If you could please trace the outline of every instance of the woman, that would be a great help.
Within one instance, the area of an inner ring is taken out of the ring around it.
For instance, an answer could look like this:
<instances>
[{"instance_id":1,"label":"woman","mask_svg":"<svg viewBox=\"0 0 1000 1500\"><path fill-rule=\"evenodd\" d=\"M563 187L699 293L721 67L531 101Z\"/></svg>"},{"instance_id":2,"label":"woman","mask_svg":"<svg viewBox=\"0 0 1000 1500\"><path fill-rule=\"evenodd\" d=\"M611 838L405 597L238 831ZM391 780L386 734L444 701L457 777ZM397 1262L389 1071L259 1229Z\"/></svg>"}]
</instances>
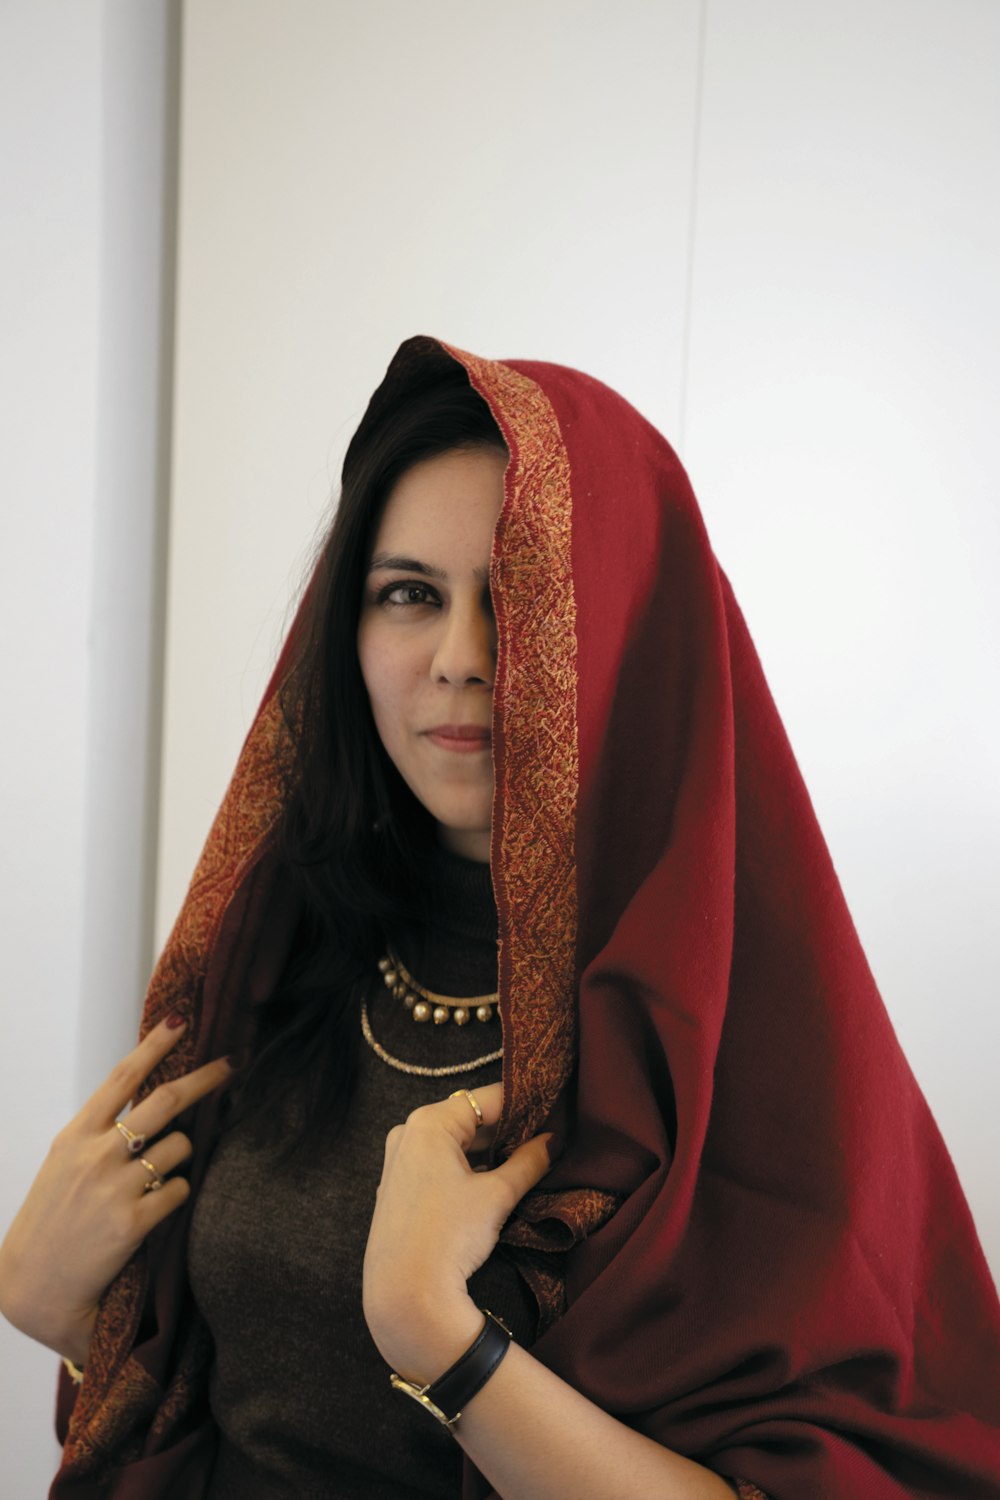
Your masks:
<instances>
[{"instance_id":1,"label":"woman","mask_svg":"<svg viewBox=\"0 0 1000 1500\"><path fill-rule=\"evenodd\" d=\"M401 348L347 452L342 507L148 995L142 1043L60 1138L6 1244L0 1267L4 1311L29 1332L85 1365L53 1495L459 1494L459 1447L467 1454L464 1494L726 1496L977 1496L1000 1493L997 1301L952 1169L885 1016L749 638L676 457L634 410L594 380L555 366L489 363L419 338ZM234 1046L247 1052L227 1110L218 1091ZM192 1140L191 1192L175 1174ZM510 1322L514 1344L483 1308Z\"/></svg>"}]
</instances>

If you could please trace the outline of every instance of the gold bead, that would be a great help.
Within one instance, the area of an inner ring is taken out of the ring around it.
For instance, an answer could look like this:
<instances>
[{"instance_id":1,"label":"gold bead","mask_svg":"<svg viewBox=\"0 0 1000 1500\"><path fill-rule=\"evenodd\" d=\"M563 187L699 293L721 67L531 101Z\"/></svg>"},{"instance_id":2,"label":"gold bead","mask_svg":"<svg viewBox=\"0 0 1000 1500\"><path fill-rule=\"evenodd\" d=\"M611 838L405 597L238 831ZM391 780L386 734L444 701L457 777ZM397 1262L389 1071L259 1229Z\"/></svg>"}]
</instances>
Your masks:
<instances>
[{"instance_id":1,"label":"gold bead","mask_svg":"<svg viewBox=\"0 0 1000 1500\"><path fill-rule=\"evenodd\" d=\"M413 1010L417 997L413 993L408 991L405 996L403 1001L404 1005L407 1010Z\"/></svg>"},{"instance_id":2,"label":"gold bead","mask_svg":"<svg viewBox=\"0 0 1000 1500\"><path fill-rule=\"evenodd\" d=\"M487 1022L491 1020L493 1013L492 1006L484 1004L477 1007L475 1012L477 1020L481 1022Z\"/></svg>"},{"instance_id":3,"label":"gold bead","mask_svg":"<svg viewBox=\"0 0 1000 1500\"><path fill-rule=\"evenodd\" d=\"M392 992L395 999L400 1001L404 1000L407 990L405 983L399 982L394 985Z\"/></svg>"},{"instance_id":4,"label":"gold bead","mask_svg":"<svg viewBox=\"0 0 1000 1500\"><path fill-rule=\"evenodd\" d=\"M452 1015L455 1024L462 1026L466 1024L470 1018L469 1010L465 1007L459 1006L453 1010Z\"/></svg>"},{"instance_id":5,"label":"gold bead","mask_svg":"<svg viewBox=\"0 0 1000 1500\"><path fill-rule=\"evenodd\" d=\"M412 1013L414 1020L418 1022L424 1022L430 1019L432 1013L430 1004L422 1000L415 1003Z\"/></svg>"},{"instance_id":6,"label":"gold bead","mask_svg":"<svg viewBox=\"0 0 1000 1500\"><path fill-rule=\"evenodd\" d=\"M449 1019L449 1010L446 1006L440 1005L433 1008L433 1020L436 1026L446 1023Z\"/></svg>"},{"instance_id":7,"label":"gold bead","mask_svg":"<svg viewBox=\"0 0 1000 1500\"><path fill-rule=\"evenodd\" d=\"M384 974L390 969L391 963L387 956L379 959L378 964L379 971Z\"/></svg>"},{"instance_id":8,"label":"gold bead","mask_svg":"<svg viewBox=\"0 0 1000 1500\"><path fill-rule=\"evenodd\" d=\"M396 971L391 968L383 969L384 983L391 990L396 983L398 978Z\"/></svg>"}]
</instances>

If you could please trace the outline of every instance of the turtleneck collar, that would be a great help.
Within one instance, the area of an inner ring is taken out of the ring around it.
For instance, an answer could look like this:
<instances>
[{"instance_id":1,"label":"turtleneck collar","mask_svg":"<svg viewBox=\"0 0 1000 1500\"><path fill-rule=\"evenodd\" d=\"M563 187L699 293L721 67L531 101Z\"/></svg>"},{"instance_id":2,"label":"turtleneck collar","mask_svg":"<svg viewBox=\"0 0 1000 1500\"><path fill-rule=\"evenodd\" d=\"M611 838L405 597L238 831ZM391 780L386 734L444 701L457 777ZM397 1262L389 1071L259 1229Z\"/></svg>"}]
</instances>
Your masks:
<instances>
[{"instance_id":1,"label":"turtleneck collar","mask_svg":"<svg viewBox=\"0 0 1000 1500\"><path fill-rule=\"evenodd\" d=\"M427 907L431 926L442 935L476 943L497 942L497 914L489 864L464 858L436 844L428 853L426 865L422 873L426 877L428 889Z\"/></svg>"}]
</instances>

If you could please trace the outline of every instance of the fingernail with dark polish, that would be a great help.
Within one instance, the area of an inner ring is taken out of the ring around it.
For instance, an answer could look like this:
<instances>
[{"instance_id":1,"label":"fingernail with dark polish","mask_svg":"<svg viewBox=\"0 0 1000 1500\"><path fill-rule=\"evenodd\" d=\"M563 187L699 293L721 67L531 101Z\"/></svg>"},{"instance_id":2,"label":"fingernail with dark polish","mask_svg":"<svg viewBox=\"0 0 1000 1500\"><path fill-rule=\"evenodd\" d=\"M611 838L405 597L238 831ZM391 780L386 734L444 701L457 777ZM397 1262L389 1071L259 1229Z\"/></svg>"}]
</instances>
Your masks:
<instances>
[{"instance_id":1,"label":"fingernail with dark polish","mask_svg":"<svg viewBox=\"0 0 1000 1500\"><path fill-rule=\"evenodd\" d=\"M166 1019L166 1025L168 1029L175 1030L185 1024L187 1018L181 1011L175 1010L168 1015Z\"/></svg>"}]
</instances>

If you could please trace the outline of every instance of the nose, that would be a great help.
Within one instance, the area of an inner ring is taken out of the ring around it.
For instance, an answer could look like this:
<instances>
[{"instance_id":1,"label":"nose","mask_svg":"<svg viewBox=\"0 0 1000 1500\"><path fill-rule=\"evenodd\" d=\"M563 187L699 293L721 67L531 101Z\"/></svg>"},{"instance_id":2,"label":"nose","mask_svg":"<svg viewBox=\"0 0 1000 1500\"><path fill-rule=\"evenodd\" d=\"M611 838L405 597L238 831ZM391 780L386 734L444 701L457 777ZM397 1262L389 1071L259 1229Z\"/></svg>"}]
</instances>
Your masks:
<instances>
[{"instance_id":1,"label":"nose","mask_svg":"<svg viewBox=\"0 0 1000 1500\"><path fill-rule=\"evenodd\" d=\"M441 627L431 666L432 680L457 686L480 683L492 688L494 679L497 653L497 630L491 600L487 592L486 597L466 601L455 599L441 617Z\"/></svg>"}]
</instances>

